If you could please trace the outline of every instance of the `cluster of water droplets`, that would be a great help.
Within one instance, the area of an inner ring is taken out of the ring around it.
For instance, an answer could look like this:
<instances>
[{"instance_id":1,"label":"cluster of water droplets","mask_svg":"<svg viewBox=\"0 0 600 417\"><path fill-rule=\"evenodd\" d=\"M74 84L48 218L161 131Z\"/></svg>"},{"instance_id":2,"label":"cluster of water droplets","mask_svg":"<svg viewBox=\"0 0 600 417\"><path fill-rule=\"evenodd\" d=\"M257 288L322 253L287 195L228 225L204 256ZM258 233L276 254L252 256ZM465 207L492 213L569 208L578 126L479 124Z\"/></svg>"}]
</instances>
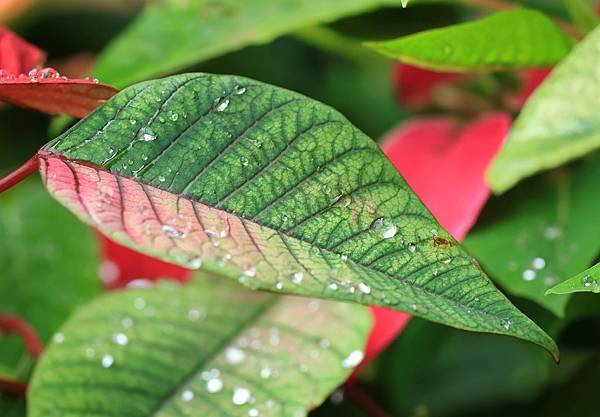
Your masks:
<instances>
[{"instance_id":1,"label":"cluster of water droplets","mask_svg":"<svg viewBox=\"0 0 600 417\"><path fill-rule=\"evenodd\" d=\"M595 293L600 293L600 278L593 277L592 275L584 275L582 278L582 286L587 289L591 289L590 290Z\"/></svg>"},{"instance_id":2,"label":"cluster of water droplets","mask_svg":"<svg viewBox=\"0 0 600 417\"><path fill-rule=\"evenodd\" d=\"M35 68L31 70L26 74L14 74L4 69L0 69L0 83L5 82L24 81L32 83L37 83L46 80L61 80L65 81L69 79L65 76L62 76L56 69L49 67L44 68ZM82 80L94 83L100 83L97 79L90 77L86 77Z\"/></svg>"}]
</instances>

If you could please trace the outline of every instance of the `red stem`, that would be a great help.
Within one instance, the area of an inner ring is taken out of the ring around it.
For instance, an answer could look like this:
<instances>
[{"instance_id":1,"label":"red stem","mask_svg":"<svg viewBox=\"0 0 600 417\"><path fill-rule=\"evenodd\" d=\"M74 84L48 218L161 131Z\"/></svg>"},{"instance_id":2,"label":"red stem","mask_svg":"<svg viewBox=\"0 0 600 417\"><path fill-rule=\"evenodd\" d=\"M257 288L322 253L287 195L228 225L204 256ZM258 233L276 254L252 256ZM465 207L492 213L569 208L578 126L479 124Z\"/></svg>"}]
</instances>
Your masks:
<instances>
[{"instance_id":1,"label":"red stem","mask_svg":"<svg viewBox=\"0 0 600 417\"><path fill-rule=\"evenodd\" d=\"M27 388L27 384L22 382L6 379L0 378L0 392L17 396L25 396Z\"/></svg>"},{"instance_id":2,"label":"red stem","mask_svg":"<svg viewBox=\"0 0 600 417\"><path fill-rule=\"evenodd\" d=\"M381 408L381 406L362 390L360 387L353 383L349 383L351 384L346 384L344 389L348 396L352 398L354 402L364 410L369 416L374 417L394 417L385 410Z\"/></svg>"},{"instance_id":3,"label":"red stem","mask_svg":"<svg viewBox=\"0 0 600 417\"><path fill-rule=\"evenodd\" d=\"M25 179L37 171L39 166L39 162L38 155L36 154L21 166L4 177L0 178L0 193L4 192Z\"/></svg>"},{"instance_id":4,"label":"red stem","mask_svg":"<svg viewBox=\"0 0 600 417\"><path fill-rule=\"evenodd\" d=\"M17 316L11 315L0 315L0 331L7 333L16 333L20 335L23 340L26 349L31 355L37 359L41 354L43 350L43 346L37 335L36 331L26 322Z\"/></svg>"}]
</instances>

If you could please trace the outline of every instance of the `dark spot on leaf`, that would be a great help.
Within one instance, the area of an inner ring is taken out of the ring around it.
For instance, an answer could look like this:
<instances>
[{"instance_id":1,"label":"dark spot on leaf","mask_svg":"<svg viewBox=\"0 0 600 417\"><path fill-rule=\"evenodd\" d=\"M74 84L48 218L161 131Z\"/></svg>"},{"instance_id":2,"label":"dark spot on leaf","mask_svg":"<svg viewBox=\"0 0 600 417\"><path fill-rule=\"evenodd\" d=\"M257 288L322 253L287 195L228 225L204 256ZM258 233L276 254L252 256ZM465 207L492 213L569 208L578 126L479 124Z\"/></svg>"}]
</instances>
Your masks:
<instances>
[{"instance_id":1,"label":"dark spot on leaf","mask_svg":"<svg viewBox=\"0 0 600 417\"><path fill-rule=\"evenodd\" d=\"M451 247L451 242L447 239L442 237L436 236L434 237L433 238L433 245L437 248L445 249Z\"/></svg>"}]
</instances>

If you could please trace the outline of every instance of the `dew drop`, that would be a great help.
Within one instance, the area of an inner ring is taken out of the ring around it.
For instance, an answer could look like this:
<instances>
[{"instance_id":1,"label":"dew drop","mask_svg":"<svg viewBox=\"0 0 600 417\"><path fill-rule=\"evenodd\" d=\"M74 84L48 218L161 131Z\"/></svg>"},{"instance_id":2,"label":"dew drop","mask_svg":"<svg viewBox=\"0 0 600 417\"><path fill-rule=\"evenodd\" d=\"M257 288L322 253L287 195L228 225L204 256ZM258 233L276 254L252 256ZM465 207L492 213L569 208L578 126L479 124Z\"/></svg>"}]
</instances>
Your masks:
<instances>
[{"instance_id":1,"label":"dew drop","mask_svg":"<svg viewBox=\"0 0 600 417\"><path fill-rule=\"evenodd\" d=\"M342 366L345 368L351 368L355 367L362 361L364 357L364 353L360 350L353 350L342 362Z\"/></svg>"},{"instance_id":2,"label":"dew drop","mask_svg":"<svg viewBox=\"0 0 600 417\"><path fill-rule=\"evenodd\" d=\"M535 279L536 277L536 273L534 270L530 269L527 269L523 271L522 276L523 280L527 281L531 281Z\"/></svg>"},{"instance_id":3,"label":"dew drop","mask_svg":"<svg viewBox=\"0 0 600 417\"><path fill-rule=\"evenodd\" d=\"M371 288L366 284L362 282L360 282L358 286L359 290L364 294L370 294L371 292Z\"/></svg>"},{"instance_id":4,"label":"dew drop","mask_svg":"<svg viewBox=\"0 0 600 417\"><path fill-rule=\"evenodd\" d=\"M502 319L501 321L501 325L504 329L509 330L512 325L512 322L510 320Z\"/></svg>"},{"instance_id":5,"label":"dew drop","mask_svg":"<svg viewBox=\"0 0 600 417\"><path fill-rule=\"evenodd\" d=\"M154 141L157 137L154 133L151 128L147 127L141 128L138 134L138 139L141 141L147 142Z\"/></svg>"},{"instance_id":6,"label":"dew drop","mask_svg":"<svg viewBox=\"0 0 600 417\"><path fill-rule=\"evenodd\" d=\"M276 285L276 289L281 290L282 290L284 286L282 282L277 282Z\"/></svg>"},{"instance_id":7,"label":"dew drop","mask_svg":"<svg viewBox=\"0 0 600 417\"><path fill-rule=\"evenodd\" d=\"M163 231L167 236L172 237L181 237L182 235L182 233L180 231L173 227L169 225L163 225L162 228Z\"/></svg>"},{"instance_id":8,"label":"dew drop","mask_svg":"<svg viewBox=\"0 0 600 417\"><path fill-rule=\"evenodd\" d=\"M169 112L169 116L168 116L170 120L174 122L177 121L179 116L178 115L176 112Z\"/></svg>"},{"instance_id":9,"label":"dew drop","mask_svg":"<svg viewBox=\"0 0 600 417\"><path fill-rule=\"evenodd\" d=\"M537 257L533 259L532 264L533 268L539 270L543 269L546 265L546 263L544 259L540 257Z\"/></svg>"},{"instance_id":10,"label":"dew drop","mask_svg":"<svg viewBox=\"0 0 600 417\"><path fill-rule=\"evenodd\" d=\"M212 393L217 393L223 389L223 383L220 379L215 377L210 379L206 382L206 388L207 392Z\"/></svg>"},{"instance_id":11,"label":"dew drop","mask_svg":"<svg viewBox=\"0 0 600 417\"><path fill-rule=\"evenodd\" d=\"M549 227L545 228L543 234L545 239L550 240L556 240L561 234L561 229L557 226L547 226Z\"/></svg>"},{"instance_id":12,"label":"dew drop","mask_svg":"<svg viewBox=\"0 0 600 417\"><path fill-rule=\"evenodd\" d=\"M260 370L260 374L261 378L266 379L270 378L272 374L272 369L268 367L264 367Z\"/></svg>"},{"instance_id":13,"label":"dew drop","mask_svg":"<svg viewBox=\"0 0 600 417\"><path fill-rule=\"evenodd\" d=\"M101 363L102 367L106 369L111 367L114 363L114 358L113 356L109 354L105 354L101 359Z\"/></svg>"},{"instance_id":14,"label":"dew drop","mask_svg":"<svg viewBox=\"0 0 600 417\"><path fill-rule=\"evenodd\" d=\"M409 251L414 253L416 250L416 244L414 243L409 243L408 245L408 249Z\"/></svg>"},{"instance_id":15,"label":"dew drop","mask_svg":"<svg viewBox=\"0 0 600 417\"><path fill-rule=\"evenodd\" d=\"M246 88L242 86L236 86L234 90L234 93L237 95L241 95L245 93L246 92Z\"/></svg>"},{"instance_id":16,"label":"dew drop","mask_svg":"<svg viewBox=\"0 0 600 417\"><path fill-rule=\"evenodd\" d=\"M334 291L338 289L338 284L334 282L332 282L328 285L328 289L333 290L334 290Z\"/></svg>"},{"instance_id":17,"label":"dew drop","mask_svg":"<svg viewBox=\"0 0 600 417\"><path fill-rule=\"evenodd\" d=\"M193 258L188 262L188 266L192 269L200 269L202 266L203 262L201 258L199 257L195 257L197 258Z\"/></svg>"},{"instance_id":18,"label":"dew drop","mask_svg":"<svg viewBox=\"0 0 600 417\"><path fill-rule=\"evenodd\" d=\"M145 308L146 304L145 300L142 298L138 297L136 298L135 298L133 302L136 309L141 310Z\"/></svg>"},{"instance_id":19,"label":"dew drop","mask_svg":"<svg viewBox=\"0 0 600 417\"><path fill-rule=\"evenodd\" d=\"M245 167L249 165L249 161L248 158L244 157L240 157L240 161L241 165Z\"/></svg>"},{"instance_id":20,"label":"dew drop","mask_svg":"<svg viewBox=\"0 0 600 417\"><path fill-rule=\"evenodd\" d=\"M188 311L187 315L189 320L192 321L198 321L205 318L207 314L205 309L197 308L193 308Z\"/></svg>"},{"instance_id":21,"label":"dew drop","mask_svg":"<svg viewBox=\"0 0 600 417\"><path fill-rule=\"evenodd\" d=\"M594 283L594 279L589 275L587 275L582 278L582 282L583 286L587 288L591 287Z\"/></svg>"},{"instance_id":22,"label":"dew drop","mask_svg":"<svg viewBox=\"0 0 600 417\"><path fill-rule=\"evenodd\" d=\"M123 346L127 345L129 340L127 335L123 333L115 333L112 338L113 342L121 346Z\"/></svg>"},{"instance_id":23,"label":"dew drop","mask_svg":"<svg viewBox=\"0 0 600 417\"><path fill-rule=\"evenodd\" d=\"M292 274L291 277L292 282L296 284L300 284L302 282L304 274L302 271L299 271Z\"/></svg>"},{"instance_id":24,"label":"dew drop","mask_svg":"<svg viewBox=\"0 0 600 417\"><path fill-rule=\"evenodd\" d=\"M164 183L166 180L167 179L163 176L161 174L158 178L159 182Z\"/></svg>"},{"instance_id":25,"label":"dew drop","mask_svg":"<svg viewBox=\"0 0 600 417\"><path fill-rule=\"evenodd\" d=\"M54 342L58 344L60 344L64 342L65 338L64 334L62 333L56 333L53 337Z\"/></svg>"},{"instance_id":26,"label":"dew drop","mask_svg":"<svg viewBox=\"0 0 600 417\"><path fill-rule=\"evenodd\" d=\"M249 390L245 388L237 387L235 387L233 392L232 399L233 404L236 405L243 405L249 402L251 397L251 394Z\"/></svg>"},{"instance_id":27,"label":"dew drop","mask_svg":"<svg viewBox=\"0 0 600 417\"><path fill-rule=\"evenodd\" d=\"M187 389L188 390L184 390L181 395L183 401L187 402L191 401L194 397L194 393L191 390Z\"/></svg>"},{"instance_id":28,"label":"dew drop","mask_svg":"<svg viewBox=\"0 0 600 417\"><path fill-rule=\"evenodd\" d=\"M255 408L253 408L248 411L248 416L251 417L258 417L259 415L259 411Z\"/></svg>"},{"instance_id":29,"label":"dew drop","mask_svg":"<svg viewBox=\"0 0 600 417\"><path fill-rule=\"evenodd\" d=\"M226 98L218 103L216 110L220 112L224 111L228 106L229 104L229 100L230 99Z\"/></svg>"},{"instance_id":30,"label":"dew drop","mask_svg":"<svg viewBox=\"0 0 600 417\"><path fill-rule=\"evenodd\" d=\"M242 350L238 348L234 347L228 347L226 350L225 355L226 359L229 364L239 364L243 362L246 356L245 352Z\"/></svg>"},{"instance_id":31,"label":"dew drop","mask_svg":"<svg viewBox=\"0 0 600 417\"><path fill-rule=\"evenodd\" d=\"M382 217L375 219L370 228L375 232L381 235L384 239L388 239L393 237L397 234L397 229L396 225Z\"/></svg>"}]
</instances>

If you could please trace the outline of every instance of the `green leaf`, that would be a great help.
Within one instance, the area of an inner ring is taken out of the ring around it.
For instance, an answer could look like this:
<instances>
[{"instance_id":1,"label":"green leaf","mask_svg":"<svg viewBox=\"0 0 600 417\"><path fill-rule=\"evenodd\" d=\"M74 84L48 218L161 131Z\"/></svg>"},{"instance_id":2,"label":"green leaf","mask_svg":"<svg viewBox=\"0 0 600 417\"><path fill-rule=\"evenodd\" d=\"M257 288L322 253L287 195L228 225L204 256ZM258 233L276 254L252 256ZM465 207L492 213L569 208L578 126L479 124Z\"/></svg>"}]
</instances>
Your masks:
<instances>
[{"instance_id":1,"label":"green leaf","mask_svg":"<svg viewBox=\"0 0 600 417\"><path fill-rule=\"evenodd\" d=\"M531 299L559 316L564 315L569 296L545 297L546 290L589 266L600 251L600 243L597 238L600 233L600 224L596 221L600 206L600 197L596 197L597 180L600 176L600 157L596 156L581 163L530 180L504 196L489 203L480 220L478 227L470 233L463 245L477 258L498 284L513 294Z\"/></svg>"},{"instance_id":2,"label":"green leaf","mask_svg":"<svg viewBox=\"0 0 600 417\"><path fill-rule=\"evenodd\" d=\"M600 264L597 264L592 267L572 277L549 289L546 294L568 294L578 292L589 292L600 293Z\"/></svg>"},{"instance_id":3,"label":"green leaf","mask_svg":"<svg viewBox=\"0 0 600 417\"><path fill-rule=\"evenodd\" d=\"M80 218L121 243L169 261L192 268L204 267L254 288L391 307L463 329L506 334L532 341L556 353L554 342L498 292L476 264L437 223L373 141L349 123L342 115L329 107L298 94L241 77L200 74L187 74L139 84L123 91L41 151L41 170L50 192Z\"/></svg>"},{"instance_id":4,"label":"green leaf","mask_svg":"<svg viewBox=\"0 0 600 417\"><path fill-rule=\"evenodd\" d=\"M29 181L0 195L0 313L17 314L33 326L43 342L47 342L76 306L90 299L99 292L98 266L97 251L93 234L89 229L77 221L61 206L48 196L39 181ZM15 338L0 339L0 368L7 367L12 378L26 379L30 364L21 341Z\"/></svg>"},{"instance_id":5,"label":"green leaf","mask_svg":"<svg viewBox=\"0 0 600 417\"><path fill-rule=\"evenodd\" d=\"M426 31L389 41L366 43L367 46L389 57L418 66L440 71L453 71L457 72L484 71L545 67L554 65L564 58L570 51L573 42L548 18L535 10L517 9L491 15L480 20Z\"/></svg>"},{"instance_id":6,"label":"green leaf","mask_svg":"<svg viewBox=\"0 0 600 417\"><path fill-rule=\"evenodd\" d=\"M356 14L385 5L400 5L401 0L322 0L317 2L310 0L257 0L250 2L242 0L196 1L182 1L169 0L158 3L150 4L124 32L114 40L98 58L95 73L104 83L118 87L126 86L138 81L174 72L206 60L249 45L267 43L280 36L311 25L330 22L345 16Z\"/></svg>"},{"instance_id":7,"label":"green leaf","mask_svg":"<svg viewBox=\"0 0 600 417\"><path fill-rule=\"evenodd\" d=\"M563 0L566 7L572 19L578 27L587 32L591 31L598 25L599 21L597 16L592 6L588 0Z\"/></svg>"},{"instance_id":8,"label":"green leaf","mask_svg":"<svg viewBox=\"0 0 600 417\"><path fill-rule=\"evenodd\" d=\"M524 178L542 170L558 166L573 159L580 157L600 146L600 131L597 120L597 110L600 106L600 93L598 95L599 75L596 69L600 64L600 50L597 46L600 41L600 28L597 28L583 40L563 62L555 68L551 74L529 99L515 123L506 145L488 172L488 181L495 192L503 192Z\"/></svg>"},{"instance_id":9,"label":"green leaf","mask_svg":"<svg viewBox=\"0 0 600 417\"><path fill-rule=\"evenodd\" d=\"M361 306L262 293L246 290L234 283L206 274L200 275L184 288L169 281L150 289L130 290L103 296L78 311L61 330L61 342L50 346L37 367L29 392L29 417L74 416L178 416L239 415L304 416L307 410L321 403L328 394L343 381L360 361L371 323L370 312Z\"/></svg>"}]
</instances>

